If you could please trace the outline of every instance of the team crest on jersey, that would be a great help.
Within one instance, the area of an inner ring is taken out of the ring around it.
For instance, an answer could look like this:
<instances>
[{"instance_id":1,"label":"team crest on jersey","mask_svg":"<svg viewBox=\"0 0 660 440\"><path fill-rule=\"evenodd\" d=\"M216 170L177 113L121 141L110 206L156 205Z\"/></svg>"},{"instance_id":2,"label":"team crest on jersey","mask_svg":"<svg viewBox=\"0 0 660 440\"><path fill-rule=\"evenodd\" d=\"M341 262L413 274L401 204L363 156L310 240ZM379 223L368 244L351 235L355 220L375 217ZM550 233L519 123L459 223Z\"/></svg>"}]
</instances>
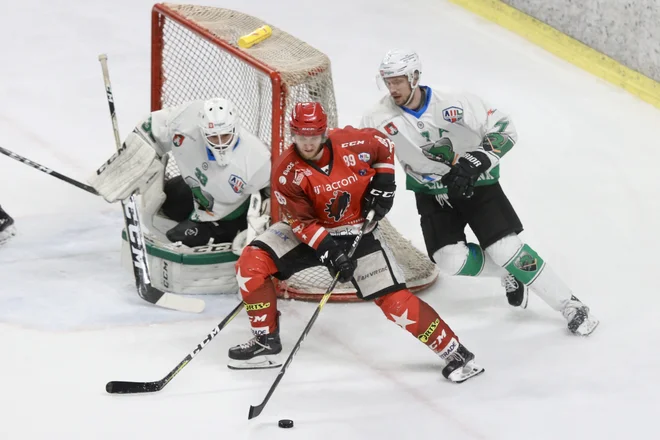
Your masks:
<instances>
[{"instance_id":1,"label":"team crest on jersey","mask_svg":"<svg viewBox=\"0 0 660 440\"><path fill-rule=\"evenodd\" d=\"M232 189L236 194L241 193L246 183L245 182L242 178L236 175L232 174L229 178L228 181Z\"/></svg>"},{"instance_id":2,"label":"team crest on jersey","mask_svg":"<svg viewBox=\"0 0 660 440\"><path fill-rule=\"evenodd\" d=\"M453 165L456 158L456 155L453 149L453 144L449 138L442 138L432 144L429 144L422 147L422 152L426 158L430 159L430 160L443 163L449 166Z\"/></svg>"},{"instance_id":3,"label":"team crest on jersey","mask_svg":"<svg viewBox=\"0 0 660 440\"><path fill-rule=\"evenodd\" d=\"M294 176L293 183L299 186L301 183L303 179L305 174L304 173L302 170L296 169L294 172Z\"/></svg>"},{"instance_id":4,"label":"team crest on jersey","mask_svg":"<svg viewBox=\"0 0 660 440\"><path fill-rule=\"evenodd\" d=\"M463 109L458 107L453 106L444 109L442 113L443 113L443 119L449 122L454 123L462 120L463 116Z\"/></svg>"},{"instance_id":5,"label":"team crest on jersey","mask_svg":"<svg viewBox=\"0 0 660 440\"><path fill-rule=\"evenodd\" d=\"M175 134L173 137L172 141L174 146L176 147L180 147L184 141L185 139L184 135L180 134Z\"/></svg>"},{"instance_id":6,"label":"team crest on jersey","mask_svg":"<svg viewBox=\"0 0 660 440\"><path fill-rule=\"evenodd\" d=\"M398 134L398 129L393 122L391 122L386 125L385 125L384 129L389 135L393 136L397 134Z\"/></svg>"},{"instance_id":7,"label":"team crest on jersey","mask_svg":"<svg viewBox=\"0 0 660 440\"><path fill-rule=\"evenodd\" d=\"M359 160L363 161L364 162L368 162L370 159L370 154L368 153L362 152L364 153L359 153L358 156Z\"/></svg>"},{"instance_id":8,"label":"team crest on jersey","mask_svg":"<svg viewBox=\"0 0 660 440\"><path fill-rule=\"evenodd\" d=\"M335 196L326 204L325 211L329 218L335 221L339 221L342 218L350 204L351 196L350 192L342 191L335 191L333 195Z\"/></svg>"}]
</instances>

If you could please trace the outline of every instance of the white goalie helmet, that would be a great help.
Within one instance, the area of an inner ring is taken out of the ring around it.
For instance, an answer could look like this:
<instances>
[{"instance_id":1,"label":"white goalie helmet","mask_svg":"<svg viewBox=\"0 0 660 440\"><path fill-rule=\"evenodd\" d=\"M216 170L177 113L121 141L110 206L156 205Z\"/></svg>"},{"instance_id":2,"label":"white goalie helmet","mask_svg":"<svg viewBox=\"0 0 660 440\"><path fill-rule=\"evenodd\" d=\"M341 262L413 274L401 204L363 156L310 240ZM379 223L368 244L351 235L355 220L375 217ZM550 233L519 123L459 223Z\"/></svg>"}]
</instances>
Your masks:
<instances>
[{"instance_id":1,"label":"white goalie helmet","mask_svg":"<svg viewBox=\"0 0 660 440\"><path fill-rule=\"evenodd\" d=\"M212 98L203 102L203 107L199 116L199 125L208 147L212 153L218 165L222 167L227 166L231 160L231 153L238 143L239 139L239 123L237 110L232 102L224 98Z\"/></svg>"},{"instance_id":2,"label":"white goalie helmet","mask_svg":"<svg viewBox=\"0 0 660 440\"><path fill-rule=\"evenodd\" d=\"M399 49L392 49L386 53L380 64L379 71L381 80L389 78L401 76L406 76L413 92L419 86L422 70L421 62L417 53L411 50ZM412 92L409 101L413 95Z\"/></svg>"}]
</instances>

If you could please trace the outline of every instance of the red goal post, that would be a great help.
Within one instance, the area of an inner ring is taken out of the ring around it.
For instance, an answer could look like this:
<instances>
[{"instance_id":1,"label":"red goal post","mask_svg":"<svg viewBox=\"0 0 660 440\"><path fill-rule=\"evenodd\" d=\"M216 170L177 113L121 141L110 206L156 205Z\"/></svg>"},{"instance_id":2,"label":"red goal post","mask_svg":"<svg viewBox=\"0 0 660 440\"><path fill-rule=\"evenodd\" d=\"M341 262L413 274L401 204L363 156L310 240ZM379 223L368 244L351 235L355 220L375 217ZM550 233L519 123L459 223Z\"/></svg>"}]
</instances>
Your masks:
<instances>
[{"instance_id":1,"label":"red goal post","mask_svg":"<svg viewBox=\"0 0 660 440\"><path fill-rule=\"evenodd\" d=\"M217 96L229 99L237 106L242 126L256 135L267 145L271 146L273 161L290 145L291 139L287 129L291 110L296 101L320 101L327 111L329 127L336 127L338 120L330 60L326 55L299 39L273 25L253 16L224 8L193 5L161 3L155 5L152 10L151 111L197 99L206 99ZM417 290L427 287L437 279L437 269L432 262L384 220L381 224L381 228L412 289ZM332 280L324 266L300 272L285 282L278 283L278 294L283 297L302 299L319 299ZM269 25L273 32L270 37L247 49L240 48L237 43L240 37L251 33L264 25ZM352 284L339 285L330 300L348 301L357 299ZM179 172L172 158L166 171L169 178ZM271 199L273 221L280 217L276 199Z\"/></svg>"}]
</instances>

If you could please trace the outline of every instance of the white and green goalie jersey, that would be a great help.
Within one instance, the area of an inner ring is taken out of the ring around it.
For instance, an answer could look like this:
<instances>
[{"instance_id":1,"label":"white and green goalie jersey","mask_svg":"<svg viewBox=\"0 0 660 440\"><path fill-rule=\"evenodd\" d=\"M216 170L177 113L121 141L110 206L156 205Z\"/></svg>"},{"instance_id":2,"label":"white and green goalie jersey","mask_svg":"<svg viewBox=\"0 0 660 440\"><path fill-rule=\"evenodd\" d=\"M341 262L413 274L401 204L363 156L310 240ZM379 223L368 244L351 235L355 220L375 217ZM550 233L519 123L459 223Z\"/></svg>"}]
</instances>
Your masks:
<instances>
[{"instance_id":1,"label":"white and green goalie jersey","mask_svg":"<svg viewBox=\"0 0 660 440\"><path fill-rule=\"evenodd\" d=\"M191 188L196 202L190 219L203 222L234 219L246 213L249 207L250 195L270 186L271 157L269 148L257 137L240 126L239 131L239 140L231 154L231 164L221 167L217 164L213 155L208 149L203 135L198 124L200 112L204 101L198 100L178 106L152 112L148 120L141 125L142 130L151 136L161 150L156 152L161 156L171 150L183 178Z\"/></svg>"},{"instance_id":2,"label":"white and green goalie jersey","mask_svg":"<svg viewBox=\"0 0 660 440\"><path fill-rule=\"evenodd\" d=\"M479 177L476 186L494 184L499 178L499 161L515 144L517 137L515 126L506 114L494 107L490 107L477 96L465 93L444 93L439 89L433 89L428 86L421 86L425 99L421 107L416 111L397 106L388 94L377 105L363 116L360 126L376 128L386 134L395 144L395 154L407 174L406 187L411 191L432 194L446 194L448 189L439 181L465 152L479 151L485 152L491 161L491 167Z\"/></svg>"}]
</instances>

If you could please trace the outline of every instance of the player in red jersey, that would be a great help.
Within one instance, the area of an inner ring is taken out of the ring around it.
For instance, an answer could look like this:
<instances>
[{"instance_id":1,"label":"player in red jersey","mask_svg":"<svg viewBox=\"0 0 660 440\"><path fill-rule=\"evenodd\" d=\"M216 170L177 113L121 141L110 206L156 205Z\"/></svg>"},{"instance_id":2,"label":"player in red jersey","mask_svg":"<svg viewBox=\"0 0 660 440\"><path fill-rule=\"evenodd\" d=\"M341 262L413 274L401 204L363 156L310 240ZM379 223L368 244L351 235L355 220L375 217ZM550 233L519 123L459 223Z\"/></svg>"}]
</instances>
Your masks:
<instances>
[{"instance_id":1,"label":"player in red jersey","mask_svg":"<svg viewBox=\"0 0 660 440\"><path fill-rule=\"evenodd\" d=\"M461 382L484 371L474 361L474 355L461 344L455 334L431 306L412 294L406 287L404 276L376 225L392 207L396 187L394 177L394 145L383 133L371 128L357 129L350 126L340 129L327 130L327 117L320 103L307 102L295 104L290 125L294 143L279 159L272 171L272 193L284 211L285 222L275 223L246 247L237 263L237 279L254 335L252 340L229 349L230 368L276 368L282 364L273 356L281 352L276 294L271 277L283 280L304 269L323 264L342 282L352 282L360 298L375 302L389 319L399 325L432 349L446 364L442 371L444 377L455 382ZM365 232L352 258L346 254L371 209L375 210L374 227Z\"/></svg>"}]
</instances>

